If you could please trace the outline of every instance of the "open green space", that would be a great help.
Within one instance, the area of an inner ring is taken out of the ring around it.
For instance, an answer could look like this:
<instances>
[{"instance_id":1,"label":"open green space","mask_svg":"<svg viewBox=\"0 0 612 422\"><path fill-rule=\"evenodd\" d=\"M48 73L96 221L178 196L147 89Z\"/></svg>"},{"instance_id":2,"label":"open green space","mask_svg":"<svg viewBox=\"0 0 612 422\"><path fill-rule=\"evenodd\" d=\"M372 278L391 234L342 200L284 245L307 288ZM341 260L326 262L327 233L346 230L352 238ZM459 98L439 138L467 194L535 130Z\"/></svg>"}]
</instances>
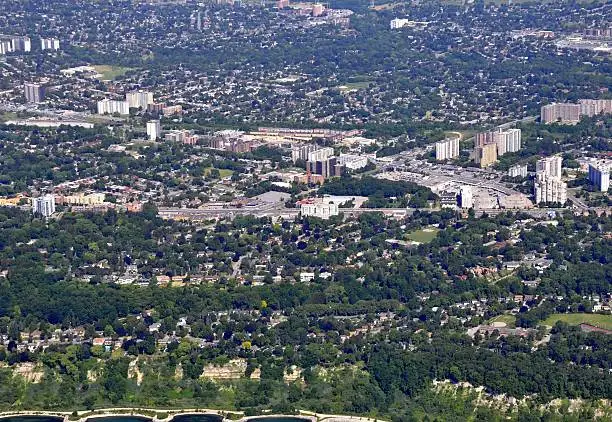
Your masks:
<instances>
[{"instance_id":1,"label":"open green space","mask_svg":"<svg viewBox=\"0 0 612 422\"><path fill-rule=\"evenodd\" d=\"M408 239L415 242L424 243L429 243L435 238L439 231L439 229L435 228L428 228L424 229L418 230L412 232L407 235Z\"/></svg>"},{"instance_id":2,"label":"open green space","mask_svg":"<svg viewBox=\"0 0 612 422\"><path fill-rule=\"evenodd\" d=\"M563 321L570 325L577 325L583 323L589 324L604 329L612 330L612 315L577 313L572 314L553 314L544 320L543 324L550 326L554 326L557 321Z\"/></svg>"},{"instance_id":3,"label":"open green space","mask_svg":"<svg viewBox=\"0 0 612 422\"><path fill-rule=\"evenodd\" d=\"M359 82L349 82L342 85L337 88L339 88L341 92L347 92L361 89L368 88L370 83L369 81L361 81Z\"/></svg>"},{"instance_id":4,"label":"open green space","mask_svg":"<svg viewBox=\"0 0 612 422\"><path fill-rule=\"evenodd\" d=\"M216 169L219 171L220 177L220 178L224 178L232 175L233 173L233 171L228 169ZM213 167L209 167L205 169L205 175L208 175L213 169Z\"/></svg>"},{"instance_id":5,"label":"open green space","mask_svg":"<svg viewBox=\"0 0 612 422\"><path fill-rule=\"evenodd\" d=\"M93 65L94 69L101 75L100 79L105 80L113 80L123 75L132 68L118 66L108 65Z\"/></svg>"},{"instance_id":6,"label":"open green space","mask_svg":"<svg viewBox=\"0 0 612 422\"><path fill-rule=\"evenodd\" d=\"M496 322L502 322L506 324L506 326L511 328L515 327L516 318L514 315L506 314L496 316L488 321L488 324L492 324Z\"/></svg>"}]
</instances>

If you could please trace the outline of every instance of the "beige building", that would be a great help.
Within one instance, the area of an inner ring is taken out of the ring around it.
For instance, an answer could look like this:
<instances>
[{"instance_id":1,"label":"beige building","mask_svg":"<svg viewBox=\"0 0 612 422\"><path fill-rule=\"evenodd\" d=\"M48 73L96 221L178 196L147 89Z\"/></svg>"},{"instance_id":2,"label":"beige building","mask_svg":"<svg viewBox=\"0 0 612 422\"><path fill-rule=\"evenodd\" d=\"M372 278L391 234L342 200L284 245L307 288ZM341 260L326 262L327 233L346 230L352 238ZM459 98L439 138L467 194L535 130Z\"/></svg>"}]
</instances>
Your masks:
<instances>
[{"instance_id":1,"label":"beige building","mask_svg":"<svg viewBox=\"0 0 612 422\"><path fill-rule=\"evenodd\" d=\"M553 103L541 107L541 123L553 123L557 122L564 123L576 123L580 120L581 110L581 104L559 103Z\"/></svg>"},{"instance_id":2,"label":"beige building","mask_svg":"<svg viewBox=\"0 0 612 422\"><path fill-rule=\"evenodd\" d=\"M493 164L497 161L497 144L488 144L481 147L477 147L475 151L475 162L480 165L481 169L487 167Z\"/></svg>"}]
</instances>

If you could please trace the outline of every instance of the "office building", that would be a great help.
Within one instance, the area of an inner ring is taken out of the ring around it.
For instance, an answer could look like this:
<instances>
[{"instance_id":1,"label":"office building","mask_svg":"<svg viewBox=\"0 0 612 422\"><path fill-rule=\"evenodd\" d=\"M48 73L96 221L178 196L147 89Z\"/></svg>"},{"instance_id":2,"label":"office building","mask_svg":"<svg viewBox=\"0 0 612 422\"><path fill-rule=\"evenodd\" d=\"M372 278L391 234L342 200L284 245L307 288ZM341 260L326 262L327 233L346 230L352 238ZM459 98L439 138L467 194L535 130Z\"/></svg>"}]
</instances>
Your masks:
<instances>
[{"instance_id":1,"label":"office building","mask_svg":"<svg viewBox=\"0 0 612 422\"><path fill-rule=\"evenodd\" d=\"M158 120L152 120L148 122L147 121L146 129L149 140L154 141L158 139L161 135L161 128L160 121Z\"/></svg>"},{"instance_id":2,"label":"office building","mask_svg":"<svg viewBox=\"0 0 612 422\"><path fill-rule=\"evenodd\" d=\"M45 93L44 87L38 84L30 83L24 83L24 93L27 103L39 103L44 99Z\"/></svg>"},{"instance_id":3,"label":"office building","mask_svg":"<svg viewBox=\"0 0 612 422\"><path fill-rule=\"evenodd\" d=\"M29 37L17 36L19 37L15 37L11 38L12 50L16 52L20 51L25 52L30 52L31 50L31 41Z\"/></svg>"},{"instance_id":4,"label":"office building","mask_svg":"<svg viewBox=\"0 0 612 422\"><path fill-rule=\"evenodd\" d=\"M607 161L603 160L593 163L589 164L588 174L588 178L591 183L596 186L597 189L602 192L608 192L610 185L610 170L612 162Z\"/></svg>"},{"instance_id":5,"label":"office building","mask_svg":"<svg viewBox=\"0 0 612 422\"><path fill-rule=\"evenodd\" d=\"M307 161L310 153L316 151L319 147L315 144L305 144L307 145L297 146L293 147L291 151L292 155L292 160L295 164L298 160Z\"/></svg>"},{"instance_id":6,"label":"office building","mask_svg":"<svg viewBox=\"0 0 612 422\"><path fill-rule=\"evenodd\" d=\"M474 207L474 203L472 187L468 185L467 185L460 187L460 204L461 208L472 208Z\"/></svg>"},{"instance_id":7,"label":"office building","mask_svg":"<svg viewBox=\"0 0 612 422\"><path fill-rule=\"evenodd\" d=\"M559 156L554 156L550 157L546 157L537 161L536 166L536 174L545 174L554 178L560 179L562 175L562 158Z\"/></svg>"},{"instance_id":8,"label":"office building","mask_svg":"<svg viewBox=\"0 0 612 422\"><path fill-rule=\"evenodd\" d=\"M527 177L528 173L526 164L522 165L520 164L516 164L518 165L513 166L508 169L508 176L514 178L520 177L523 178Z\"/></svg>"},{"instance_id":9,"label":"office building","mask_svg":"<svg viewBox=\"0 0 612 422\"><path fill-rule=\"evenodd\" d=\"M477 147L474 152L475 156L475 162L480 165L481 169L487 167L493 164L497 161L497 144L487 144L481 147Z\"/></svg>"},{"instance_id":10,"label":"office building","mask_svg":"<svg viewBox=\"0 0 612 422\"><path fill-rule=\"evenodd\" d=\"M41 41L41 48L43 51L46 50L59 50L60 48L60 43L59 39L53 38L42 38Z\"/></svg>"},{"instance_id":11,"label":"office building","mask_svg":"<svg viewBox=\"0 0 612 422\"><path fill-rule=\"evenodd\" d=\"M121 115L129 115L129 105L127 101L120 101L107 99L103 99L105 100L98 101L97 106L98 114L113 114L117 113Z\"/></svg>"},{"instance_id":12,"label":"office building","mask_svg":"<svg viewBox=\"0 0 612 422\"><path fill-rule=\"evenodd\" d=\"M612 99L580 99L579 102L581 109L581 114L586 116L591 117L601 114L608 114L612 113Z\"/></svg>"},{"instance_id":13,"label":"office building","mask_svg":"<svg viewBox=\"0 0 612 422\"><path fill-rule=\"evenodd\" d=\"M55 211L55 199L53 195L48 194L43 196L35 198L32 198L32 213L41 215L46 218L52 215Z\"/></svg>"},{"instance_id":14,"label":"office building","mask_svg":"<svg viewBox=\"0 0 612 422\"><path fill-rule=\"evenodd\" d=\"M436 150L436 160L441 161L447 160L455 158L459 156L459 138L453 138L449 139L446 139L442 141L436 142L435 146Z\"/></svg>"},{"instance_id":15,"label":"office building","mask_svg":"<svg viewBox=\"0 0 612 422\"><path fill-rule=\"evenodd\" d=\"M567 185L558 178L544 173L537 173L534 185L535 203L552 203L565 204L567 200Z\"/></svg>"},{"instance_id":16,"label":"office building","mask_svg":"<svg viewBox=\"0 0 612 422\"><path fill-rule=\"evenodd\" d=\"M580 120L581 110L581 104L559 103L553 103L541 107L541 123L553 123L557 122L564 123L576 123Z\"/></svg>"},{"instance_id":17,"label":"office building","mask_svg":"<svg viewBox=\"0 0 612 422\"><path fill-rule=\"evenodd\" d=\"M332 203L314 202L312 203L305 203L301 204L300 209L302 216L309 216L316 217L324 219L329 219L330 217L339 215L338 205Z\"/></svg>"},{"instance_id":18,"label":"office building","mask_svg":"<svg viewBox=\"0 0 612 422\"><path fill-rule=\"evenodd\" d=\"M125 98L128 103L130 108L147 109L148 105L154 103L153 96L152 92L145 91L139 90L141 91L136 91L128 92Z\"/></svg>"}]
</instances>

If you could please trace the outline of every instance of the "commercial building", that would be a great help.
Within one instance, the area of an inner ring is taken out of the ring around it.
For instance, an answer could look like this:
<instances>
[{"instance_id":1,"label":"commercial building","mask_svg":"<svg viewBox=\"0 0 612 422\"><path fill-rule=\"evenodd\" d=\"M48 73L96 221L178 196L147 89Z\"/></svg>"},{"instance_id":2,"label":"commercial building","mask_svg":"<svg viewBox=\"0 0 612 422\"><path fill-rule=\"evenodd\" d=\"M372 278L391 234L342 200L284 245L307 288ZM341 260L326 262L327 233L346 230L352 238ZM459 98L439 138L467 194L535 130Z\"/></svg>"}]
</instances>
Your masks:
<instances>
[{"instance_id":1,"label":"commercial building","mask_svg":"<svg viewBox=\"0 0 612 422\"><path fill-rule=\"evenodd\" d=\"M53 38L41 38L41 48L43 51L46 50L59 50L60 48L60 43L59 39Z\"/></svg>"},{"instance_id":2,"label":"commercial building","mask_svg":"<svg viewBox=\"0 0 612 422\"><path fill-rule=\"evenodd\" d=\"M474 207L474 203L472 187L468 185L467 185L460 187L460 192L459 196L460 202L460 207L463 208L472 208Z\"/></svg>"},{"instance_id":3,"label":"commercial building","mask_svg":"<svg viewBox=\"0 0 612 422\"><path fill-rule=\"evenodd\" d=\"M475 162L480 165L481 169L487 167L493 164L497 161L497 144L487 144L480 147L475 148Z\"/></svg>"},{"instance_id":4,"label":"commercial building","mask_svg":"<svg viewBox=\"0 0 612 422\"><path fill-rule=\"evenodd\" d=\"M554 203L565 204L567 200L567 184L563 182L558 178L545 173L537 173L534 185L535 203Z\"/></svg>"},{"instance_id":5,"label":"commercial building","mask_svg":"<svg viewBox=\"0 0 612 422\"><path fill-rule=\"evenodd\" d=\"M30 52L31 50L31 41L29 37L22 36L12 37L11 42L12 46L12 50L16 52L19 51L26 52Z\"/></svg>"},{"instance_id":6,"label":"commercial building","mask_svg":"<svg viewBox=\"0 0 612 422\"><path fill-rule=\"evenodd\" d=\"M127 101L121 101L105 99L98 102L97 105L98 114L112 114L117 113L121 115L129 115L129 105Z\"/></svg>"},{"instance_id":7,"label":"commercial building","mask_svg":"<svg viewBox=\"0 0 612 422\"><path fill-rule=\"evenodd\" d=\"M455 158L459 156L459 138L450 138L442 141L436 142L435 146L436 150L436 160L441 161L447 160Z\"/></svg>"},{"instance_id":8,"label":"commercial building","mask_svg":"<svg viewBox=\"0 0 612 422\"><path fill-rule=\"evenodd\" d=\"M158 120L152 120L148 122L147 121L146 129L149 140L153 141L158 139L161 135L161 128L160 121Z\"/></svg>"},{"instance_id":9,"label":"commercial building","mask_svg":"<svg viewBox=\"0 0 612 422\"><path fill-rule=\"evenodd\" d=\"M608 192L610 185L610 171L612 162L607 161L603 160L593 163L589 164L588 174L588 178L591 183L596 186L599 191L604 192Z\"/></svg>"},{"instance_id":10,"label":"commercial building","mask_svg":"<svg viewBox=\"0 0 612 422\"><path fill-rule=\"evenodd\" d=\"M518 164L513 166L508 169L508 176L514 178L519 177L523 178L527 177L528 173L527 166L526 164L520 165L522 164Z\"/></svg>"},{"instance_id":11,"label":"commercial building","mask_svg":"<svg viewBox=\"0 0 612 422\"><path fill-rule=\"evenodd\" d=\"M43 100L45 95L45 91L44 87L39 84L29 83L24 83L24 93L27 103L38 103Z\"/></svg>"},{"instance_id":12,"label":"commercial building","mask_svg":"<svg viewBox=\"0 0 612 422\"><path fill-rule=\"evenodd\" d=\"M586 116L591 117L601 114L608 114L612 113L612 99L580 99L579 102L581 109L581 114Z\"/></svg>"},{"instance_id":13,"label":"commercial building","mask_svg":"<svg viewBox=\"0 0 612 422\"><path fill-rule=\"evenodd\" d=\"M51 216L55 211L55 196L48 194L43 196L35 198L32 198L32 213L41 215L45 218Z\"/></svg>"},{"instance_id":14,"label":"commercial building","mask_svg":"<svg viewBox=\"0 0 612 422\"><path fill-rule=\"evenodd\" d=\"M541 107L541 123L553 123L557 122L564 123L576 123L580 120L581 110L581 104L559 103L553 103Z\"/></svg>"},{"instance_id":15,"label":"commercial building","mask_svg":"<svg viewBox=\"0 0 612 422\"><path fill-rule=\"evenodd\" d=\"M148 105L154 103L153 97L153 93L151 92L139 90L140 91L134 91L126 93L126 100L131 108L147 109Z\"/></svg>"},{"instance_id":16,"label":"commercial building","mask_svg":"<svg viewBox=\"0 0 612 422\"><path fill-rule=\"evenodd\" d=\"M339 213L338 207L336 204L319 202L305 203L301 204L300 209L302 216L309 216L316 217L324 219L328 219L333 216L337 216Z\"/></svg>"},{"instance_id":17,"label":"commercial building","mask_svg":"<svg viewBox=\"0 0 612 422\"><path fill-rule=\"evenodd\" d=\"M537 161L536 166L536 174L545 174L554 178L560 179L562 175L562 158L559 156L554 156L550 157L546 157Z\"/></svg>"}]
</instances>

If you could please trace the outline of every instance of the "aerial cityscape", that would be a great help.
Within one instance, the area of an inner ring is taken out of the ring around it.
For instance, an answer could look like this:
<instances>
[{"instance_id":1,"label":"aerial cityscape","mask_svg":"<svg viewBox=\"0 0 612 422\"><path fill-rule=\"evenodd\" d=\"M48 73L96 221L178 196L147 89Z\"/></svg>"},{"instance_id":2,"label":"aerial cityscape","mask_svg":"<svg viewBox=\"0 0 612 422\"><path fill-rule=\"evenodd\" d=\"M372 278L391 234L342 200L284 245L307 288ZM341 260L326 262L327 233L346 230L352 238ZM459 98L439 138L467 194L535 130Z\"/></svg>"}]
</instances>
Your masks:
<instances>
[{"instance_id":1,"label":"aerial cityscape","mask_svg":"<svg viewBox=\"0 0 612 422\"><path fill-rule=\"evenodd\" d=\"M326 3L285 0L0 0L0 422L246 422L555 421L612 420L612 40L612 3L600 0L409 0L338 0Z\"/></svg>"}]
</instances>

